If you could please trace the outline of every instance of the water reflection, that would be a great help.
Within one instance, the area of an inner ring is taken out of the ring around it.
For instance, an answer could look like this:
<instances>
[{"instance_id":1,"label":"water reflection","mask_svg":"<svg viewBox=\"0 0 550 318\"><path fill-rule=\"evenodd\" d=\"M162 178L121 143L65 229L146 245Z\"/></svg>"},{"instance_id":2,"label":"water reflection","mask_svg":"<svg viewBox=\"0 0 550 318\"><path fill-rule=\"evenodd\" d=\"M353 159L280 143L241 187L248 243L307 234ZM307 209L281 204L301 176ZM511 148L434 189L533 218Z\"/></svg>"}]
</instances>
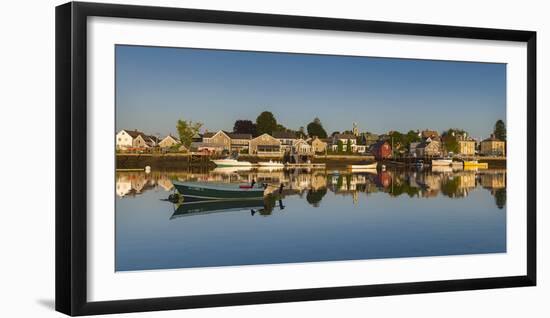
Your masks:
<instances>
[{"instance_id":1,"label":"water reflection","mask_svg":"<svg viewBox=\"0 0 550 318\"><path fill-rule=\"evenodd\" d=\"M305 262L493 253L506 253L506 170L392 170L355 173L339 170L252 170L216 169L212 170L170 171L154 171L150 173L122 172L116 174L116 249L115 271ZM253 179L258 182L284 186L283 190L256 200L212 202L180 202L176 204L166 201L174 189L173 180L232 183L250 183Z\"/></svg>"},{"instance_id":2,"label":"water reflection","mask_svg":"<svg viewBox=\"0 0 550 318\"><path fill-rule=\"evenodd\" d=\"M313 207L319 207L328 191L343 197L349 197L356 204L361 196L368 196L373 193L385 193L390 197L398 197L402 196L426 198L446 197L456 199L465 198L473 191L486 189L494 197L496 206L500 209L504 209L506 202L506 169L474 170L455 170L449 167L445 167L437 170L402 170L374 171L359 173L353 173L337 170L252 170L228 168L218 168L208 171L154 171L148 174L141 172L116 172L116 195L121 198L137 196L147 191L163 191L170 192L175 190L171 180L225 183L249 183L253 180L262 183L277 185L284 184L284 190L279 198L283 198L290 196L297 196L304 199ZM259 215L270 215L277 202L270 202L278 198L267 196L263 201L262 208L257 210ZM189 211L210 211L217 205L209 205L205 207L198 206L186 208L176 207L176 215L190 215Z\"/></svg>"}]
</instances>

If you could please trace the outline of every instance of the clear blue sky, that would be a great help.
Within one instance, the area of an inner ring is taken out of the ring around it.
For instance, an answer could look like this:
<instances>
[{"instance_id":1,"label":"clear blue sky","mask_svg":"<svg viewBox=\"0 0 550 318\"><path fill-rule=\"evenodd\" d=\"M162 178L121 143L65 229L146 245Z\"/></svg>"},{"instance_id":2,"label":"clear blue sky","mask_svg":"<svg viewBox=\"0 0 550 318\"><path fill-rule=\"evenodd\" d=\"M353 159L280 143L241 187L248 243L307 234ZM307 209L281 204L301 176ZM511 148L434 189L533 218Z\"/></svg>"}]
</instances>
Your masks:
<instances>
[{"instance_id":1,"label":"clear blue sky","mask_svg":"<svg viewBox=\"0 0 550 318\"><path fill-rule=\"evenodd\" d=\"M506 64L399 59L213 50L131 46L116 45L116 129L137 129L152 134L176 133L176 122L179 118L202 122L209 131L221 129L231 130L236 119L255 119L264 109L273 112L278 122L289 128L296 129L306 125L316 117L320 118L327 132L351 130L353 122L357 122L361 131L385 133L391 130L404 131L429 128L441 131L448 128L464 128L474 137L489 136L497 119L506 120Z\"/></svg>"}]
</instances>

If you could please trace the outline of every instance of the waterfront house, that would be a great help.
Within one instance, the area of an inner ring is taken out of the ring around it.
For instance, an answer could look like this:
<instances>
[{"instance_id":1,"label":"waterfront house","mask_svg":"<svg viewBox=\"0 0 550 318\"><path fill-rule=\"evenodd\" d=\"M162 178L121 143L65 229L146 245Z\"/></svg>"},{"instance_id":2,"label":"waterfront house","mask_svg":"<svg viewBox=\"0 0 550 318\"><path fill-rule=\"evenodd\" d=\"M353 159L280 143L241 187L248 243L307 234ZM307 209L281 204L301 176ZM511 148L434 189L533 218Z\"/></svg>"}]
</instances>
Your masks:
<instances>
[{"instance_id":1,"label":"waterfront house","mask_svg":"<svg viewBox=\"0 0 550 318\"><path fill-rule=\"evenodd\" d=\"M388 141L384 140L381 140L371 145L369 150L376 159L377 160L381 160L391 158L392 154L392 150L391 146Z\"/></svg>"},{"instance_id":2,"label":"waterfront house","mask_svg":"<svg viewBox=\"0 0 550 318\"><path fill-rule=\"evenodd\" d=\"M216 146L223 145L223 150L230 151L235 151L239 152L244 149L247 150L249 146L250 141L252 138L252 134L244 134L232 133L221 130L214 133L212 132L205 132L202 137L202 142L205 144L215 144Z\"/></svg>"},{"instance_id":3,"label":"waterfront house","mask_svg":"<svg viewBox=\"0 0 550 318\"><path fill-rule=\"evenodd\" d=\"M140 148L145 148L149 147L146 140L147 136L143 132L136 130L131 130L123 129L116 134L116 147L117 149Z\"/></svg>"},{"instance_id":4,"label":"waterfront house","mask_svg":"<svg viewBox=\"0 0 550 318\"><path fill-rule=\"evenodd\" d=\"M314 152L319 153L325 153L325 152L327 148L327 142L324 141L317 137L314 137L311 141L311 145L313 149Z\"/></svg>"},{"instance_id":5,"label":"waterfront house","mask_svg":"<svg viewBox=\"0 0 550 318\"><path fill-rule=\"evenodd\" d=\"M293 154L302 155L312 155L314 154L314 150L312 146L306 141L302 139L298 139L294 142L293 146L292 151Z\"/></svg>"},{"instance_id":6,"label":"waterfront house","mask_svg":"<svg viewBox=\"0 0 550 318\"><path fill-rule=\"evenodd\" d=\"M281 149L284 151L291 151L294 144L297 139L296 135L294 132L282 131L276 131L272 133L273 137L280 141L281 145Z\"/></svg>"},{"instance_id":7,"label":"waterfront house","mask_svg":"<svg viewBox=\"0 0 550 318\"><path fill-rule=\"evenodd\" d=\"M252 141L252 134L228 133L226 131L226 135L230 138L231 150L231 151L235 151L240 152L245 150L248 151L249 146L251 139Z\"/></svg>"},{"instance_id":8,"label":"waterfront house","mask_svg":"<svg viewBox=\"0 0 550 318\"><path fill-rule=\"evenodd\" d=\"M416 147L416 156L419 157L434 157L441 156L441 142L437 140L432 140L431 138L427 138L427 139L419 143Z\"/></svg>"},{"instance_id":9,"label":"waterfront house","mask_svg":"<svg viewBox=\"0 0 550 318\"><path fill-rule=\"evenodd\" d=\"M145 134L144 139L148 147L157 147L160 140L156 137L151 135L146 135Z\"/></svg>"},{"instance_id":10,"label":"waterfront house","mask_svg":"<svg viewBox=\"0 0 550 318\"><path fill-rule=\"evenodd\" d=\"M168 135L164 138L158 143L159 147L164 148L169 148L174 146L180 144L180 143L179 139L170 135Z\"/></svg>"},{"instance_id":11,"label":"waterfront house","mask_svg":"<svg viewBox=\"0 0 550 318\"><path fill-rule=\"evenodd\" d=\"M205 132L202 137L202 143L206 146L209 144L214 145L216 149L217 148L221 145L223 149L223 150L230 151L231 149L231 139L226 132L220 130L216 132Z\"/></svg>"},{"instance_id":12,"label":"waterfront house","mask_svg":"<svg viewBox=\"0 0 550 318\"><path fill-rule=\"evenodd\" d=\"M466 156L471 156L475 155L476 141L464 134L465 135L460 135L456 136L457 141L458 145L458 154Z\"/></svg>"},{"instance_id":13,"label":"waterfront house","mask_svg":"<svg viewBox=\"0 0 550 318\"><path fill-rule=\"evenodd\" d=\"M492 133L491 137L488 138L484 140L480 143L480 154L490 156L505 156L505 142L500 140L493 135Z\"/></svg>"},{"instance_id":14,"label":"waterfront house","mask_svg":"<svg viewBox=\"0 0 550 318\"><path fill-rule=\"evenodd\" d=\"M250 141L249 154L253 155L262 156L272 156L277 157L282 155L281 142L277 139L273 137L268 134L263 134L255 138Z\"/></svg>"},{"instance_id":15,"label":"waterfront house","mask_svg":"<svg viewBox=\"0 0 550 318\"><path fill-rule=\"evenodd\" d=\"M347 151L347 147L350 146L353 151L354 145L358 144L357 143L357 137L353 134L341 134L337 133L332 136L331 147L332 151L337 151L338 149L338 143L341 142L343 146L343 152Z\"/></svg>"}]
</instances>

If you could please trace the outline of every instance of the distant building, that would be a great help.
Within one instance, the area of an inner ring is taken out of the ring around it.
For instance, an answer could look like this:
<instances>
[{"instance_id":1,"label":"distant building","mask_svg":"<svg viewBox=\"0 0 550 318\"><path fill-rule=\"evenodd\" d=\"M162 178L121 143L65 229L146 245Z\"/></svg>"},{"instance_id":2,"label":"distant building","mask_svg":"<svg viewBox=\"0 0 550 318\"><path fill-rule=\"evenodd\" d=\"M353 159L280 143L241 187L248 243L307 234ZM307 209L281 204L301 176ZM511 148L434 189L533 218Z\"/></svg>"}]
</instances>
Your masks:
<instances>
[{"instance_id":1,"label":"distant building","mask_svg":"<svg viewBox=\"0 0 550 318\"><path fill-rule=\"evenodd\" d=\"M281 145L281 149L284 151L290 151L294 143L298 138L297 138L295 133L286 131L276 131L272 133L273 137L280 141Z\"/></svg>"},{"instance_id":2,"label":"distant building","mask_svg":"<svg viewBox=\"0 0 550 318\"><path fill-rule=\"evenodd\" d=\"M391 158L392 154L392 150L391 146L388 141L382 140L371 145L369 150L372 154L377 160L381 160Z\"/></svg>"},{"instance_id":3,"label":"distant building","mask_svg":"<svg viewBox=\"0 0 550 318\"><path fill-rule=\"evenodd\" d=\"M475 155L476 141L465 134L461 135L456 136L457 141L459 150L457 152L461 155L467 156L471 156Z\"/></svg>"},{"instance_id":4,"label":"distant building","mask_svg":"<svg viewBox=\"0 0 550 318\"><path fill-rule=\"evenodd\" d=\"M264 156L278 156L282 155L282 151L281 144L280 140L273 137L268 134L264 134L251 140L249 148L249 154L253 155Z\"/></svg>"},{"instance_id":5,"label":"distant building","mask_svg":"<svg viewBox=\"0 0 550 318\"><path fill-rule=\"evenodd\" d=\"M314 152L319 153L325 153L327 148L327 142L324 141L319 138L315 137L311 140L311 145L313 148Z\"/></svg>"},{"instance_id":6,"label":"distant building","mask_svg":"<svg viewBox=\"0 0 550 318\"><path fill-rule=\"evenodd\" d=\"M225 133L230 137L231 150L239 152L243 150L248 150L250 142L252 140L252 136L253 135L249 134L229 133Z\"/></svg>"},{"instance_id":7,"label":"distant building","mask_svg":"<svg viewBox=\"0 0 550 318\"><path fill-rule=\"evenodd\" d=\"M357 145L357 137L353 134L334 134L332 138L331 144L331 148L333 152L338 150L338 144L340 141L343 145L343 151L347 151L347 147L350 146L353 150L353 145Z\"/></svg>"},{"instance_id":8,"label":"distant building","mask_svg":"<svg viewBox=\"0 0 550 318\"><path fill-rule=\"evenodd\" d=\"M480 154L484 155L493 156L505 156L505 141L502 141L494 136L495 135L490 135L492 136L484 140L480 143Z\"/></svg>"},{"instance_id":9,"label":"distant building","mask_svg":"<svg viewBox=\"0 0 550 318\"><path fill-rule=\"evenodd\" d=\"M211 144L216 145L216 147L220 146L220 144L223 148L223 150L230 151L231 149L231 139L227 134L227 133L221 130L215 133L211 132L205 132L202 137L202 143L206 145Z\"/></svg>"},{"instance_id":10,"label":"distant building","mask_svg":"<svg viewBox=\"0 0 550 318\"><path fill-rule=\"evenodd\" d=\"M431 140L431 138L427 138L427 139L423 141L416 146L416 156L419 157L434 157L441 156L442 151L441 150L441 142L437 140Z\"/></svg>"},{"instance_id":11,"label":"distant building","mask_svg":"<svg viewBox=\"0 0 550 318\"><path fill-rule=\"evenodd\" d=\"M150 147L147 142L149 136L140 131L136 130L131 130L123 129L116 134L116 149L141 148L146 148Z\"/></svg>"},{"instance_id":12,"label":"distant building","mask_svg":"<svg viewBox=\"0 0 550 318\"><path fill-rule=\"evenodd\" d=\"M417 146L422 142L411 142L409 146L409 155L412 156L416 156L416 154L417 156L416 151Z\"/></svg>"},{"instance_id":13,"label":"distant building","mask_svg":"<svg viewBox=\"0 0 550 318\"><path fill-rule=\"evenodd\" d=\"M169 148L174 146L180 144L180 143L179 139L170 135L168 135L164 138L158 143L159 147L164 148Z\"/></svg>"},{"instance_id":14,"label":"distant building","mask_svg":"<svg viewBox=\"0 0 550 318\"><path fill-rule=\"evenodd\" d=\"M302 139L299 139L294 142L293 147L293 154L302 155L313 155L314 153L313 147L309 143Z\"/></svg>"}]
</instances>

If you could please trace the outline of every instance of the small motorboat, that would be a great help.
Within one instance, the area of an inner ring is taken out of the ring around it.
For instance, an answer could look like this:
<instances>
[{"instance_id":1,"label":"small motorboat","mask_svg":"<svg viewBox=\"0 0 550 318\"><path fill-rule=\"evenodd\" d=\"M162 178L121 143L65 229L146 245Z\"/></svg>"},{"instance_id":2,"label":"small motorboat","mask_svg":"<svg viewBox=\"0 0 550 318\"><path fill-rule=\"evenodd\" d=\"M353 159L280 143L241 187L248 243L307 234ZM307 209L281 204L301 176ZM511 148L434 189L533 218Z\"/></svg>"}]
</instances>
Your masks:
<instances>
[{"instance_id":1,"label":"small motorboat","mask_svg":"<svg viewBox=\"0 0 550 318\"><path fill-rule=\"evenodd\" d=\"M257 184L254 181L250 184L240 184L232 183L228 184L224 183L200 182L187 182L173 181L172 183L179 194L183 197L185 202L196 201L223 200L242 200L264 198L265 186Z\"/></svg>"},{"instance_id":2,"label":"small motorboat","mask_svg":"<svg viewBox=\"0 0 550 318\"><path fill-rule=\"evenodd\" d=\"M434 166L450 166L452 163L452 159L433 159L431 163L433 167Z\"/></svg>"},{"instance_id":3,"label":"small motorboat","mask_svg":"<svg viewBox=\"0 0 550 318\"><path fill-rule=\"evenodd\" d=\"M251 163L247 161L239 161L235 159L231 159L227 158L226 159L222 159L212 160L217 167L252 167L252 163Z\"/></svg>"},{"instance_id":4,"label":"small motorboat","mask_svg":"<svg viewBox=\"0 0 550 318\"><path fill-rule=\"evenodd\" d=\"M376 162L368 164L363 164L349 165L347 166L348 170L355 171L361 171L372 170L376 170L377 168L378 163Z\"/></svg>"},{"instance_id":5,"label":"small motorboat","mask_svg":"<svg viewBox=\"0 0 550 318\"><path fill-rule=\"evenodd\" d=\"M471 168L488 169L488 163L480 163L476 160L472 160L474 161L464 161L464 167Z\"/></svg>"}]
</instances>

